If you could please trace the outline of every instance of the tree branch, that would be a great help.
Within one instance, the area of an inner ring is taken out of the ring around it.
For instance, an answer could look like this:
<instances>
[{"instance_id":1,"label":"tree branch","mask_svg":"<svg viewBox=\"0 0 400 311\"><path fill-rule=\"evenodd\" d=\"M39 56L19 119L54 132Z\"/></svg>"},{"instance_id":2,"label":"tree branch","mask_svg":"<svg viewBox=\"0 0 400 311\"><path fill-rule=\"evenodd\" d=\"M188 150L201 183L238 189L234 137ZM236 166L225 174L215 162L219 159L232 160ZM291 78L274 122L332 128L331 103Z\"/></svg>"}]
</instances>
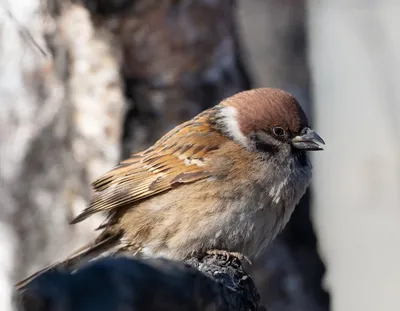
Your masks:
<instances>
[{"instance_id":1,"label":"tree branch","mask_svg":"<svg viewBox=\"0 0 400 311\"><path fill-rule=\"evenodd\" d=\"M236 257L221 255L206 255L191 258L184 263L161 259L153 259L141 260L125 257L100 259L88 264L74 273L70 271L58 269L49 271L35 280L22 293L17 293L16 297L19 310L28 311L51 311L55 310L70 311L87 311L91 310L102 311L120 310L133 311L155 311L159 310L168 311L176 310L183 311L205 310L209 311L248 310L258 310L259 294L252 280L244 271L240 261Z\"/></svg>"}]
</instances>

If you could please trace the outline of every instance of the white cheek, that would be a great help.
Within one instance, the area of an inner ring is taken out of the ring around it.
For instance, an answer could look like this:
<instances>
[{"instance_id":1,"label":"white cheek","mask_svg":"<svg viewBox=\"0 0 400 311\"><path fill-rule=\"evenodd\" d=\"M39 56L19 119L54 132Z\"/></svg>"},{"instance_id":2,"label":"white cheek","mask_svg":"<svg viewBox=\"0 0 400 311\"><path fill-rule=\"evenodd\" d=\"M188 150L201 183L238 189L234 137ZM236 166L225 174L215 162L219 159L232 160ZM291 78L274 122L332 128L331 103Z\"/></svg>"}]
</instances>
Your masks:
<instances>
[{"instance_id":1,"label":"white cheek","mask_svg":"<svg viewBox=\"0 0 400 311\"><path fill-rule=\"evenodd\" d=\"M248 139L244 136L239 127L239 125L237 121L237 112L236 108L229 106L221 109L221 115L223 118L223 120L227 134L231 136L235 141L246 147L248 147Z\"/></svg>"}]
</instances>

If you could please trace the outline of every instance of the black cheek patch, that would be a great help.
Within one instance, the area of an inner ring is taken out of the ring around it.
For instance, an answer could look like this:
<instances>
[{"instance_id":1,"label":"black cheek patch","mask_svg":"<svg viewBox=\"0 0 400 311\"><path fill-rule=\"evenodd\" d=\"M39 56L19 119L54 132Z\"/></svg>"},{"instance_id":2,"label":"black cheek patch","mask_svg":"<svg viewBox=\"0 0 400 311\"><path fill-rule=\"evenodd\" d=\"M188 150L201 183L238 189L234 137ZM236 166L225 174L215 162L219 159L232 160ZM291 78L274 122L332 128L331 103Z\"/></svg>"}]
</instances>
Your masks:
<instances>
[{"instance_id":1,"label":"black cheek patch","mask_svg":"<svg viewBox=\"0 0 400 311\"><path fill-rule=\"evenodd\" d=\"M266 153L273 154L277 153L279 149L274 139L266 133L257 133L253 135L252 135L251 139L254 141L255 147L258 151Z\"/></svg>"},{"instance_id":2,"label":"black cheek patch","mask_svg":"<svg viewBox=\"0 0 400 311\"><path fill-rule=\"evenodd\" d=\"M269 153L273 154L278 152L278 150L277 146L272 145L267 143L260 142L256 142L255 145L256 149L262 152Z\"/></svg>"}]
</instances>

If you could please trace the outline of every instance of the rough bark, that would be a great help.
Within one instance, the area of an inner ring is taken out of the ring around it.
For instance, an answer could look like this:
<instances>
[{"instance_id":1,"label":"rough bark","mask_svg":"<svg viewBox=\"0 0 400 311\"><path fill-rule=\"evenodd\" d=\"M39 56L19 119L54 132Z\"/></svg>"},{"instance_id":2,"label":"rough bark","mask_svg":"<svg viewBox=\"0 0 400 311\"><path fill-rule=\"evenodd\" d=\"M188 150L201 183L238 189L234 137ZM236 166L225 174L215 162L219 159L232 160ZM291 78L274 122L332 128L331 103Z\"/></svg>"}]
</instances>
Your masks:
<instances>
[{"instance_id":1,"label":"rough bark","mask_svg":"<svg viewBox=\"0 0 400 311\"><path fill-rule=\"evenodd\" d=\"M186 261L186 265L182 263L161 259L136 260L128 258L102 259L89 264L75 272L58 270L48 272L37 279L23 292L16 296L20 311L87 311L91 310L102 311L123 310L130 311L204 311L243 311L258 310L259 295L250 277L243 270L240 262L236 257L220 255L207 255L200 257L194 257Z\"/></svg>"}]
</instances>

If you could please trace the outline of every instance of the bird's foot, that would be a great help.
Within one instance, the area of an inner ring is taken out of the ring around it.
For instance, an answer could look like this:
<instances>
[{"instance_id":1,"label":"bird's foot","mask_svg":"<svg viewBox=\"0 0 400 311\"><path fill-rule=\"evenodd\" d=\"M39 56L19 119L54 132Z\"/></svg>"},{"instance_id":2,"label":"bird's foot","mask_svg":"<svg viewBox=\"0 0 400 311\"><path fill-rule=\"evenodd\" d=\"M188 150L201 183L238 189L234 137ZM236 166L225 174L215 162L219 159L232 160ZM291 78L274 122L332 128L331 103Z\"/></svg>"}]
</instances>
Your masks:
<instances>
[{"instance_id":1,"label":"bird's foot","mask_svg":"<svg viewBox=\"0 0 400 311\"><path fill-rule=\"evenodd\" d=\"M223 250L213 249L215 250L210 250L206 251L206 254L211 255L220 255L225 256L228 258L234 257L240 260L241 261L245 260L246 261L251 265L252 264L248 257L238 252L230 252Z\"/></svg>"}]
</instances>

